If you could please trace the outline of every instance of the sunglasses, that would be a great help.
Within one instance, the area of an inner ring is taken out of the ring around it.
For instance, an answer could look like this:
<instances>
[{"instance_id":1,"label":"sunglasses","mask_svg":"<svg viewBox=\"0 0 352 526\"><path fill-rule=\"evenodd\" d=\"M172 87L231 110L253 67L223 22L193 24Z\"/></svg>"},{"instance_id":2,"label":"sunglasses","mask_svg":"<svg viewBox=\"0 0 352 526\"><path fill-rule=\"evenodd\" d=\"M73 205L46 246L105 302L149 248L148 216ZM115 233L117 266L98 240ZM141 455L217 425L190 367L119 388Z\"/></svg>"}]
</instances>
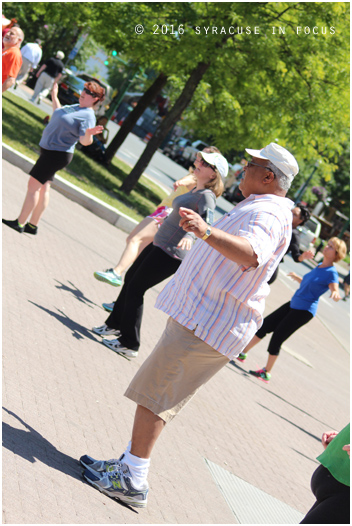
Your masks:
<instances>
[{"instance_id":1,"label":"sunglasses","mask_svg":"<svg viewBox=\"0 0 352 526\"><path fill-rule=\"evenodd\" d=\"M92 92L85 87L83 90L85 93L95 98L98 98L99 97L96 93Z\"/></svg>"},{"instance_id":2,"label":"sunglasses","mask_svg":"<svg viewBox=\"0 0 352 526\"><path fill-rule=\"evenodd\" d=\"M217 169L212 165L203 159L203 158L198 152L197 156L197 160L205 167L209 167L214 171Z\"/></svg>"}]
</instances>

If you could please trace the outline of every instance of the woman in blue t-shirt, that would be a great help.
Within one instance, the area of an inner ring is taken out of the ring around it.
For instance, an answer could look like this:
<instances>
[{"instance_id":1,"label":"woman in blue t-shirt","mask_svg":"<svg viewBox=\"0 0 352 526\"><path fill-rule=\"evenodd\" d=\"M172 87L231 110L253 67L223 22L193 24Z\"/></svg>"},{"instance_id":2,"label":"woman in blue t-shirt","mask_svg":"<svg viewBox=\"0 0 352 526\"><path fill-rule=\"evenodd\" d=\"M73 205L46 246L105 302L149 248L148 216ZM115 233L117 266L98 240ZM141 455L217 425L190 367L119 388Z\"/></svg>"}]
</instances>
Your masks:
<instances>
[{"instance_id":1,"label":"woman in blue t-shirt","mask_svg":"<svg viewBox=\"0 0 352 526\"><path fill-rule=\"evenodd\" d=\"M54 83L51 93L53 112L50 122L44 130L40 143L40 156L36 163L31 170L25 199L19 217L14 220L3 219L2 223L21 233L37 234L38 224L49 202L49 195L50 185L57 171L66 167L72 161L75 146L78 141L86 147L93 142L93 135L103 132L103 126L96 126L96 120L93 108L100 102L104 100L106 90L97 82L92 81L86 83L79 99L79 103L62 107L57 97L58 89L57 83ZM30 222L26 223L30 215Z\"/></svg>"},{"instance_id":2,"label":"woman in blue t-shirt","mask_svg":"<svg viewBox=\"0 0 352 526\"><path fill-rule=\"evenodd\" d=\"M268 349L269 354L266 366L256 371L249 370L250 374L257 377L267 383L271 377L271 371L278 357L282 343L301 327L307 323L315 316L320 296L330 289L333 301L340 301L338 274L333 264L346 256L347 249L345 242L334 236L328 242L323 251L323 261L314 269L308 273L302 278L292 272L287 274L300 283L300 286L290 301L280 307L264 319L262 326L244 350L238 357L239 361L244 361L249 350L255 345L267 334L273 332Z\"/></svg>"}]
</instances>

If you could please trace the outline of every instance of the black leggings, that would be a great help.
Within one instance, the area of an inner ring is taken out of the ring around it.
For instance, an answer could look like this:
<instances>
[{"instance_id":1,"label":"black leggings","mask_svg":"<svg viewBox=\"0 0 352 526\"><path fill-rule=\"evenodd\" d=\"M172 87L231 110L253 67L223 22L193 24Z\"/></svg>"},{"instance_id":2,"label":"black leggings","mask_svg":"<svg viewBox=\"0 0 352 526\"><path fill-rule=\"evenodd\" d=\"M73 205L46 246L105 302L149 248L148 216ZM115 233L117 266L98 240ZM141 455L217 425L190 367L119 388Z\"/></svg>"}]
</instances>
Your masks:
<instances>
[{"instance_id":1,"label":"black leggings","mask_svg":"<svg viewBox=\"0 0 352 526\"><path fill-rule=\"evenodd\" d=\"M269 315L264 319L262 327L257 331L256 336L262 339L267 334L273 332L268 349L269 354L277 356L279 354L282 343L286 340L296 331L311 320L313 316L309 311L293 309L290 306L290 302L288 302Z\"/></svg>"},{"instance_id":2,"label":"black leggings","mask_svg":"<svg viewBox=\"0 0 352 526\"><path fill-rule=\"evenodd\" d=\"M301 524L350 524L350 488L336 480L324 466L320 465L315 471L312 476L311 483L311 488L313 493L316 498L316 502L301 522Z\"/></svg>"},{"instance_id":3,"label":"black leggings","mask_svg":"<svg viewBox=\"0 0 352 526\"><path fill-rule=\"evenodd\" d=\"M130 349L138 351L140 344L140 331L143 312L143 301L145 292L152 287L174 274L182 262L170 256L161 249L150 243L142 252L128 271L125 276L124 284L116 301L112 312L105 322L108 327L120 330L122 336L118 338L122 344Z\"/></svg>"}]
</instances>

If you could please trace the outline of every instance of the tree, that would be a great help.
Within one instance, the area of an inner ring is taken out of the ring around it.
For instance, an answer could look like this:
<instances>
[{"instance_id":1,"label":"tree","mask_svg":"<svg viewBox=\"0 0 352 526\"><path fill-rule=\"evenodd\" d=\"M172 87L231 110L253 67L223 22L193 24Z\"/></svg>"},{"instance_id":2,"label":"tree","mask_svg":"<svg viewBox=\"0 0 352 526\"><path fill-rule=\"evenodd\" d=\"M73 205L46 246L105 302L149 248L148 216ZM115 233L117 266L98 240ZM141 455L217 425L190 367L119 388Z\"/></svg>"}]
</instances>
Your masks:
<instances>
[{"instance_id":1,"label":"tree","mask_svg":"<svg viewBox=\"0 0 352 526\"><path fill-rule=\"evenodd\" d=\"M176 77L182 94L170 111L173 117L178 116L177 107L185 109L192 100L189 112L185 113L185 121L194 129L207 130L212 139L225 153L235 146L238 151L250 143L254 148L276 139L279 143L290 148L301 161L305 159L308 171L318 159L322 160L320 175L329 179L334 169L333 157L341 150L341 140L347 140L348 124L348 39L348 5L341 3L285 3L202 3L176 4L180 13L175 13L175 4L153 4L152 9L146 4L133 4L132 22L147 18L150 28L156 18L165 17L164 34L161 41L160 25L158 48L145 27L143 37L130 34L133 29L124 6L119 6L120 25L116 19L118 30L129 36L127 52L135 62L143 60L172 79ZM162 123L123 187L127 192L131 189L166 132L172 119L166 117ZM183 89L199 64L210 63L193 91L193 95L184 106L183 99L188 94ZM297 35L297 27L301 33L319 26L320 35ZM224 32L204 34L204 28L225 28ZM172 37L170 31L177 26L184 32ZM229 35L226 29L232 25L236 30L234 35ZM246 34L245 27L250 27L251 35ZM259 35L253 29L259 25ZM286 29L280 35L280 27ZM203 34L199 38L199 27Z\"/></svg>"},{"instance_id":2,"label":"tree","mask_svg":"<svg viewBox=\"0 0 352 526\"><path fill-rule=\"evenodd\" d=\"M201 62L196 67L190 76L179 98L155 132L135 166L123 183L121 189L122 190L129 194L135 186L139 178L149 163L156 150L172 127L179 119L182 113L189 103L200 80L203 76L210 65L210 63Z\"/></svg>"},{"instance_id":3,"label":"tree","mask_svg":"<svg viewBox=\"0 0 352 526\"><path fill-rule=\"evenodd\" d=\"M328 183L325 185L328 192L331 197L331 205L350 218L350 145L346 143L342 145L343 150L341 155L338 156L336 163L337 168Z\"/></svg>"},{"instance_id":4,"label":"tree","mask_svg":"<svg viewBox=\"0 0 352 526\"><path fill-rule=\"evenodd\" d=\"M318 184L321 178L328 183L336 169L336 158L343 153L341 145L349 141L349 39L349 4L341 2L226 2L172 2L160 3L108 2L92 3L70 3L70 14L78 27L90 26L90 35L100 44L123 53L132 63L153 69L158 75L163 73L172 87L170 117L166 116L134 169L123 185L126 190L132 188L168 129L171 122L182 115L179 110L182 106L184 123L198 133L208 136L225 153L234 150L240 151L248 145L255 148L276 140L294 153L303 168L292 185L298 187L312 170L317 159L322 162L311 183ZM58 25L63 10L58 3L40 3L30 9L36 13L47 7L47 20ZM203 64L209 64L202 75L196 75L197 67ZM10 5L26 10L25 2ZM143 24L144 32L139 35L136 28ZM192 85L192 97L188 92L188 80ZM82 19L82 12L86 17L85 25ZM198 85L194 85L193 80L197 77Z\"/></svg>"},{"instance_id":5,"label":"tree","mask_svg":"<svg viewBox=\"0 0 352 526\"><path fill-rule=\"evenodd\" d=\"M148 106L152 103L156 96L166 84L168 78L162 73L160 73L153 83L141 98L134 110L128 114L128 115L120 129L111 142L106 150L105 162L109 164L113 158L117 151L133 128Z\"/></svg>"}]
</instances>

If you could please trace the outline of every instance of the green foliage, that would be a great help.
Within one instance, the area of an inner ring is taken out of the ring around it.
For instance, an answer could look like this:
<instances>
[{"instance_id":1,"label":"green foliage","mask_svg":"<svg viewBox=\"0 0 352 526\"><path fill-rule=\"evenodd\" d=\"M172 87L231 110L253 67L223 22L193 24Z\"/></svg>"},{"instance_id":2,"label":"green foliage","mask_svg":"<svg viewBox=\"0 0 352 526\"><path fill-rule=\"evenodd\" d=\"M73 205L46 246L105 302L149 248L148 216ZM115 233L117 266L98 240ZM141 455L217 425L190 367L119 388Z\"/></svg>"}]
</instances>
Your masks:
<instances>
[{"instance_id":1,"label":"green foliage","mask_svg":"<svg viewBox=\"0 0 352 526\"><path fill-rule=\"evenodd\" d=\"M3 12L9 18L15 17L23 30L25 34L25 42L32 42L36 38L41 38L43 41L43 61L54 55L58 50L62 50L67 56L72 49L81 31L87 30L92 13L90 7L89 3L44 2L5 2L2 4Z\"/></svg>"},{"instance_id":2,"label":"green foliage","mask_svg":"<svg viewBox=\"0 0 352 526\"><path fill-rule=\"evenodd\" d=\"M258 148L274 140L291 150L300 162L300 173L295 179L293 191L299 187L312 171L316 161L321 161L311 185L329 184L332 190L339 159L349 139L349 37L350 5L346 2L159 2L148 3L126 2L82 2L66 4L17 2L3 4L5 16L23 15L31 32L38 22L49 24L59 36L62 29L80 31L89 25L91 37L110 52L114 50L134 64L170 76L168 87L171 103L177 99L191 73L200 61L211 65L199 84L192 101L184 113L182 123L197 138L206 138L226 154L235 151L241 152L246 147ZM135 28L138 23L144 26L144 34L137 34ZM230 35L228 29L232 25L235 35ZM237 33L237 28L245 28L241 35ZM251 27L251 34L247 34L245 27ZM254 34L254 27L259 27L259 34ZM218 27L217 35L211 28ZM317 28L317 34L313 34L313 28Z\"/></svg>"}]
</instances>

